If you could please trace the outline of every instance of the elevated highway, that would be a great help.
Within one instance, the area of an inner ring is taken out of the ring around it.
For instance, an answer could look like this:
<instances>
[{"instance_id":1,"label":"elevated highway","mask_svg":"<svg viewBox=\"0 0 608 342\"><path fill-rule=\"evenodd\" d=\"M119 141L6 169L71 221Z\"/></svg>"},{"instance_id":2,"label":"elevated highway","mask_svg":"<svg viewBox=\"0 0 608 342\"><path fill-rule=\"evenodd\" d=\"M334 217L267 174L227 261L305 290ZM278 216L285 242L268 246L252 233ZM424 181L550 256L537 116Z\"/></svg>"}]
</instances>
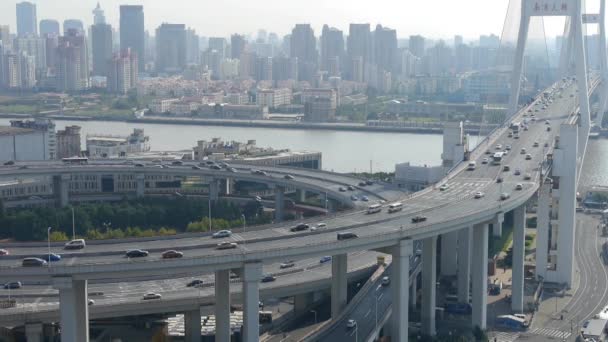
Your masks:
<instances>
[{"instance_id":1,"label":"elevated highway","mask_svg":"<svg viewBox=\"0 0 608 342\"><path fill-rule=\"evenodd\" d=\"M146 241L86 246L86 250L66 254L62 261L43 268L23 268L18 258L40 253L40 246L14 248L13 253L17 258L0 259L0 281L20 280L51 282L60 293L60 316L66 341L87 341L88 309L86 305L87 281L100 281L125 277L173 277L188 273L216 272L215 300L218 340L226 341L226 309L231 299L226 290L228 269L238 269L242 273L244 301L244 335L246 341L257 341L257 306L262 265L292 259L302 259L332 255L332 314L338 314L346 304L347 254L365 250L384 250L393 254L393 298L398 307L392 307L393 335L398 340L407 335L407 324L398 324L407 316L409 261L413 253L412 240L422 240L423 298L423 332L433 335L435 331L434 308L436 245L437 237L469 231L471 249L462 250L472 262L465 266L473 281L473 324L485 328L485 300L487 245L490 222L497 228L504 213L514 210L517 224L523 226L522 219L526 202L536 194L545 176L542 172L549 159L562 168L570 159L572 146L556 137L568 127L563 118L577 111L572 99L577 91L570 81L543 110L536 102L521 109L513 120L523 120L524 114L535 113L538 120L529 122L527 131L522 131L519 139L508 138L509 125L501 127L479 145L469 158L477 162L475 170L469 171L466 164L458 165L438 186L410 195L401 195L395 190L375 195L377 200L400 201L403 210L389 213L387 202L381 212L373 215L356 208L346 213L324 218L327 228L322 230L293 233L283 224L265 230L236 234L225 240L237 243L239 248L220 251L214 247L217 241L207 237L179 237L166 241ZM322 192L345 202L351 200L338 190L340 185L352 184L352 178L337 178L329 185L325 179L335 176L326 173L285 169L269 169L270 176L259 176L248 173L252 167L242 167L237 174L223 171L193 170L190 164L179 168L172 168L170 172L188 175L195 171L218 178L239 176L243 179ZM26 169L0 168L0 175L5 177L126 171L138 166L107 164L66 167L62 165L28 165ZM514 259L514 311L523 305L523 260ZM124 258L124 250L136 247L151 250L151 256L137 260ZM502 151L510 144L510 151L498 166L483 162L495 151ZM159 252L170 248L184 251L184 258L171 260L162 259ZM359 238L336 240L337 232L354 232ZM140 166L141 172L159 173L168 172L161 168L149 168ZM515 254L524 251L516 235ZM427 220L413 222L415 216L424 216ZM291 181L282 176L288 172L295 178ZM510 165L509 171L502 171L505 165ZM478 192L484 193L476 199Z\"/></svg>"}]
</instances>

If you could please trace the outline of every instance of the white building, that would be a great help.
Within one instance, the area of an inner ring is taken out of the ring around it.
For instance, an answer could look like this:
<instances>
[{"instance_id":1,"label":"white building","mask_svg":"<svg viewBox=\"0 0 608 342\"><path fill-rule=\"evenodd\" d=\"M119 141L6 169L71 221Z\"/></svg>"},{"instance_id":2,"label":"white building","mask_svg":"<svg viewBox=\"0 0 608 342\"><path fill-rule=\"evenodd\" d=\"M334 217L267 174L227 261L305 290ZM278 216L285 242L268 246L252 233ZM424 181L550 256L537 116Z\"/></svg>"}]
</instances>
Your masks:
<instances>
[{"instance_id":1,"label":"white building","mask_svg":"<svg viewBox=\"0 0 608 342\"><path fill-rule=\"evenodd\" d=\"M133 153L146 152L150 150L149 137L144 135L143 129L134 129L134 131L131 135L127 136L93 135L87 135L87 150L90 158L106 158L125 157L129 154Z\"/></svg>"},{"instance_id":2,"label":"white building","mask_svg":"<svg viewBox=\"0 0 608 342\"><path fill-rule=\"evenodd\" d=\"M152 101L152 102L149 106L150 110L154 113L161 114L170 112L171 108L171 105L174 103L179 102L179 99L156 99Z\"/></svg>"},{"instance_id":3,"label":"white building","mask_svg":"<svg viewBox=\"0 0 608 342\"><path fill-rule=\"evenodd\" d=\"M292 94L291 90L287 88L282 88L278 89L268 89L258 90L256 99L256 103L261 106L266 106L270 108L276 108L283 105L287 105L291 104L291 100Z\"/></svg>"}]
</instances>

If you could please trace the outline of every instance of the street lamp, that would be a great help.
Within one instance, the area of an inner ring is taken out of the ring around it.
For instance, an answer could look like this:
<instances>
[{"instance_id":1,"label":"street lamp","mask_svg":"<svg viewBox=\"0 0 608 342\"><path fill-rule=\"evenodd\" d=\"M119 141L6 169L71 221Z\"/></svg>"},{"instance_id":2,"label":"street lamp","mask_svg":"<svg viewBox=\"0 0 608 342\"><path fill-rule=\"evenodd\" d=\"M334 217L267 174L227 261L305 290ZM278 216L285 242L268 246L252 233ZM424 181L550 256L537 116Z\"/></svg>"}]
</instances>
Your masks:
<instances>
[{"instance_id":1,"label":"street lamp","mask_svg":"<svg viewBox=\"0 0 608 342\"><path fill-rule=\"evenodd\" d=\"M72 238L74 241L75 237L75 221L74 208L75 207L71 206L72 220Z\"/></svg>"},{"instance_id":2,"label":"street lamp","mask_svg":"<svg viewBox=\"0 0 608 342\"><path fill-rule=\"evenodd\" d=\"M212 229L212 225L211 202L211 193L209 193L208 200L208 213L209 231L213 230Z\"/></svg>"},{"instance_id":3,"label":"street lamp","mask_svg":"<svg viewBox=\"0 0 608 342\"><path fill-rule=\"evenodd\" d=\"M47 257L48 261L48 267L51 267L51 257L50 240L50 232L52 228L52 227L49 226L47 229L47 241L48 253Z\"/></svg>"},{"instance_id":4,"label":"street lamp","mask_svg":"<svg viewBox=\"0 0 608 342\"><path fill-rule=\"evenodd\" d=\"M246 232L246 219L244 214L241 214L241 215L243 222L243 234L247 233ZM243 245L247 244L246 243L246 239L247 238L243 237Z\"/></svg>"}]
</instances>

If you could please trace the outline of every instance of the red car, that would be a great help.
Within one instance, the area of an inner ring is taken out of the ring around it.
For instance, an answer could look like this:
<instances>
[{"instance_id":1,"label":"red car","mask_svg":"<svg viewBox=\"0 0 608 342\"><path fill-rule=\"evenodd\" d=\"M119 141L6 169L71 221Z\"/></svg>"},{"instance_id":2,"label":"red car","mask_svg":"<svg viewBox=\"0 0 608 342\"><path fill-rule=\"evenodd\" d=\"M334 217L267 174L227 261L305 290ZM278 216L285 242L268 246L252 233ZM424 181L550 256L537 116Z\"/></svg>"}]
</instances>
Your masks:
<instances>
[{"instance_id":1,"label":"red car","mask_svg":"<svg viewBox=\"0 0 608 342\"><path fill-rule=\"evenodd\" d=\"M183 253L175 250L169 250L162 253L162 258L164 259L175 258L179 258L183 257Z\"/></svg>"}]
</instances>

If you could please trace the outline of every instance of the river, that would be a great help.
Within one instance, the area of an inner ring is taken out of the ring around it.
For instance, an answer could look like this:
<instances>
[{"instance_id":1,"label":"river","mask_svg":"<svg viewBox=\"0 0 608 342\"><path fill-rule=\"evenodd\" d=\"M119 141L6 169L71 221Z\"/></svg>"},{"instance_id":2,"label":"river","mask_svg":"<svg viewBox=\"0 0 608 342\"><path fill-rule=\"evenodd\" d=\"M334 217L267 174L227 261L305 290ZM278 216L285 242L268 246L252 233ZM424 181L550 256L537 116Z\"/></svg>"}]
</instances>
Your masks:
<instances>
[{"instance_id":1,"label":"river","mask_svg":"<svg viewBox=\"0 0 608 342\"><path fill-rule=\"evenodd\" d=\"M387 133L316 130L305 130L204 126L134 123L103 121L74 121L56 120L57 129L62 129L67 125L78 125L82 127L82 147L86 147L86 134L99 134L128 135L135 128L143 128L150 139L151 149L157 151L171 151L191 149L198 140L209 140L214 137L220 137L224 140L244 141L255 138L258 146L284 149L318 151L323 153L323 169L339 172L370 171L370 160L373 171L394 171L395 164L408 161L414 164L438 165L441 161L442 136L433 134ZM608 185L608 140L590 140L581 181L583 185ZM479 137L471 136L471 147L477 143ZM0 125L8 125L11 119L0 119Z\"/></svg>"}]
</instances>

